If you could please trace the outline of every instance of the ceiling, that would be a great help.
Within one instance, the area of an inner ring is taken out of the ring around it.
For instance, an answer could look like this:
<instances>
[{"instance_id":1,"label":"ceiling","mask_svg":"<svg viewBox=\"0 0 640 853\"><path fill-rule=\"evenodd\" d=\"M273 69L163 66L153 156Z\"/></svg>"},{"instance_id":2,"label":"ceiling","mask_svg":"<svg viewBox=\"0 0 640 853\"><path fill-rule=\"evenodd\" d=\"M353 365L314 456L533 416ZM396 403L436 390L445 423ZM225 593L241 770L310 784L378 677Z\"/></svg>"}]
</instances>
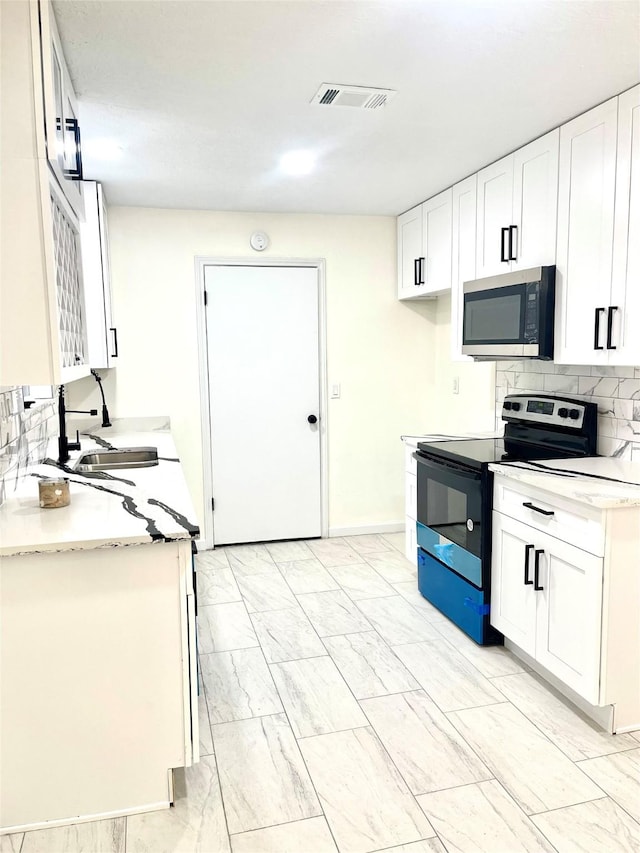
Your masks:
<instances>
[{"instance_id":1,"label":"ceiling","mask_svg":"<svg viewBox=\"0 0 640 853\"><path fill-rule=\"evenodd\" d=\"M561 0L445 1L291 0L57 0L54 7L68 64L81 105L85 175L105 182L110 204L220 210L376 214L397 214L581 112L640 81L640 0ZM309 104L321 83L339 83L396 89L398 93L383 109L371 110ZM318 164L311 174L296 177L282 173L278 163L285 152L302 149L314 151Z\"/></svg>"}]
</instances>

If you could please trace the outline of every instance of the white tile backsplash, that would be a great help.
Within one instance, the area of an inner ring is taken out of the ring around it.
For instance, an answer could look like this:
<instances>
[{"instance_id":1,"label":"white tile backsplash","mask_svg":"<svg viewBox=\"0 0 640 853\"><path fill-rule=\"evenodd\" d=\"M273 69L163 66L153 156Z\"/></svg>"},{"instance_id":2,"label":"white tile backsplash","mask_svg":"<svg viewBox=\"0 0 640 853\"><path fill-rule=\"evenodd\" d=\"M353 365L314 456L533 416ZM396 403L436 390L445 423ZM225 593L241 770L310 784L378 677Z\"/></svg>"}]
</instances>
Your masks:
<instances>
[{"instance_id":1,"label":"white tile backsplash","mask_svg":"<svg viewBox=\"0 0 640 853\"><path fill-rule=\"evenodd\" d=\"M496 376L496 427L501 431L503 424L501 417L503 400L506 393L540 392L574 397L597 403L598 407L598 454L640 461L640 367L630 367L559 365L548 362L531 360L522 362L498 362Z\"/></svg>"},{"instance_id":2,"label":"white tile backsplash","mask_svg":"<svg viewBox=\"0 0 640 853\"><path fill-rule=\"evenodd\" d=\"M57 404L55 400L41 400L29 409L24 409L22 387L0 387L0 504L13 491L28 466L45 458L48 441L57 434Z\"/></svg>"}]
</instances>

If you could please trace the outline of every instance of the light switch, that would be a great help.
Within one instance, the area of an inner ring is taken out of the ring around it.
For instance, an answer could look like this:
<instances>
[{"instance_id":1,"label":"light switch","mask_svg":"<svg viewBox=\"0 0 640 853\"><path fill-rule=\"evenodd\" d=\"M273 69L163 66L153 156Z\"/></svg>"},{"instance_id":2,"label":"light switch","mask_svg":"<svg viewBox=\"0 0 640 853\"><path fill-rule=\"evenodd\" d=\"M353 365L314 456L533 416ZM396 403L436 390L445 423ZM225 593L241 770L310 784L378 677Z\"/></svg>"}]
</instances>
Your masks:
<instances>
[{"instance_id":1,"label":"light switch","mask_svg":"<svg viewBox=\"0 0 640 853\"><path fill-rule=\"evenodd\" d=\"M331 399L336 399L340 398L341 394L341 390L340 385L339 383L335 384L332 384L331 389L331 393L330 395Z\"/></svg>"},{"instance_id":2,"label":"light switch","mask_svg":"<svg viewBox=\"0 0 640 853\"><path fill-rule=\"evenodd\" d=\"M456 376L453 379L453 383L452 390L453 394L459 394L459 378L460 377Z\"/></svg>"}]
</instances>

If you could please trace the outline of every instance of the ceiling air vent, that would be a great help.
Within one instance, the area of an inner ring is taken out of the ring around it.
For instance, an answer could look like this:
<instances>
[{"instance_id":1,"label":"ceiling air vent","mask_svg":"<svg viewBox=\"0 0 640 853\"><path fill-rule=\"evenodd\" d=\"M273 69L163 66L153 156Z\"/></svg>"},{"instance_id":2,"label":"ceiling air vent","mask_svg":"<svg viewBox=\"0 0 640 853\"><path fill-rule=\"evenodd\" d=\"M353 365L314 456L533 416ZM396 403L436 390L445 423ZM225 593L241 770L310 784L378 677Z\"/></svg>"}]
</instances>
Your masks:
<instances>
[{"instance_id":1,"label":"ceiling air vent","mask_svg":"<svg viewBox=\"0 0 640 853\"><path fill-rule=\"evenodd\" d=\"M383 106L397 94L395 90L337 84L323 84L312 99L311 104L338 106L345 106L363 109L377 109Z\"/></svg>"}]
</instances>

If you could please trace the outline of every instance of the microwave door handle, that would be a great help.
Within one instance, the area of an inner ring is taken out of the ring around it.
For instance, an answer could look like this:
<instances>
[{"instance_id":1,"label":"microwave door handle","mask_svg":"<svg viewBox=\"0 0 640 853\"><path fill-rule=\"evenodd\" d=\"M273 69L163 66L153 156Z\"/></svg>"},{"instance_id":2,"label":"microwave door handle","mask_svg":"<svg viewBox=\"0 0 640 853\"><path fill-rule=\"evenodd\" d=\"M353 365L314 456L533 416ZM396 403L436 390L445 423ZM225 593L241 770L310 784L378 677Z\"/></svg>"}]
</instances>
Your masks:
<instances>
[{"instance_id":1,"label":"microwave door handle","mask_svg":"<svg viewBox=\"0 0 640 853\"><path fill-rule=\"evenodd\" d=\"M595 309L594 334L594 350L602 350L605 348L601 345L599 345L600 329L600 315L605 312L605 307L600 307Z\"/></svg>"},{"instance_id":2,"label":"microwave door handle","mask_svg":"<svg viewBox=\"0 0 640 853\"><path fill-rule=\"evenodd\" d=\"M501 230L501 237L500 258L501 262L509 262L509 257L505 256L505 237L509 231L509 227L502 227Z\"/></svg>"}]
</instances>

